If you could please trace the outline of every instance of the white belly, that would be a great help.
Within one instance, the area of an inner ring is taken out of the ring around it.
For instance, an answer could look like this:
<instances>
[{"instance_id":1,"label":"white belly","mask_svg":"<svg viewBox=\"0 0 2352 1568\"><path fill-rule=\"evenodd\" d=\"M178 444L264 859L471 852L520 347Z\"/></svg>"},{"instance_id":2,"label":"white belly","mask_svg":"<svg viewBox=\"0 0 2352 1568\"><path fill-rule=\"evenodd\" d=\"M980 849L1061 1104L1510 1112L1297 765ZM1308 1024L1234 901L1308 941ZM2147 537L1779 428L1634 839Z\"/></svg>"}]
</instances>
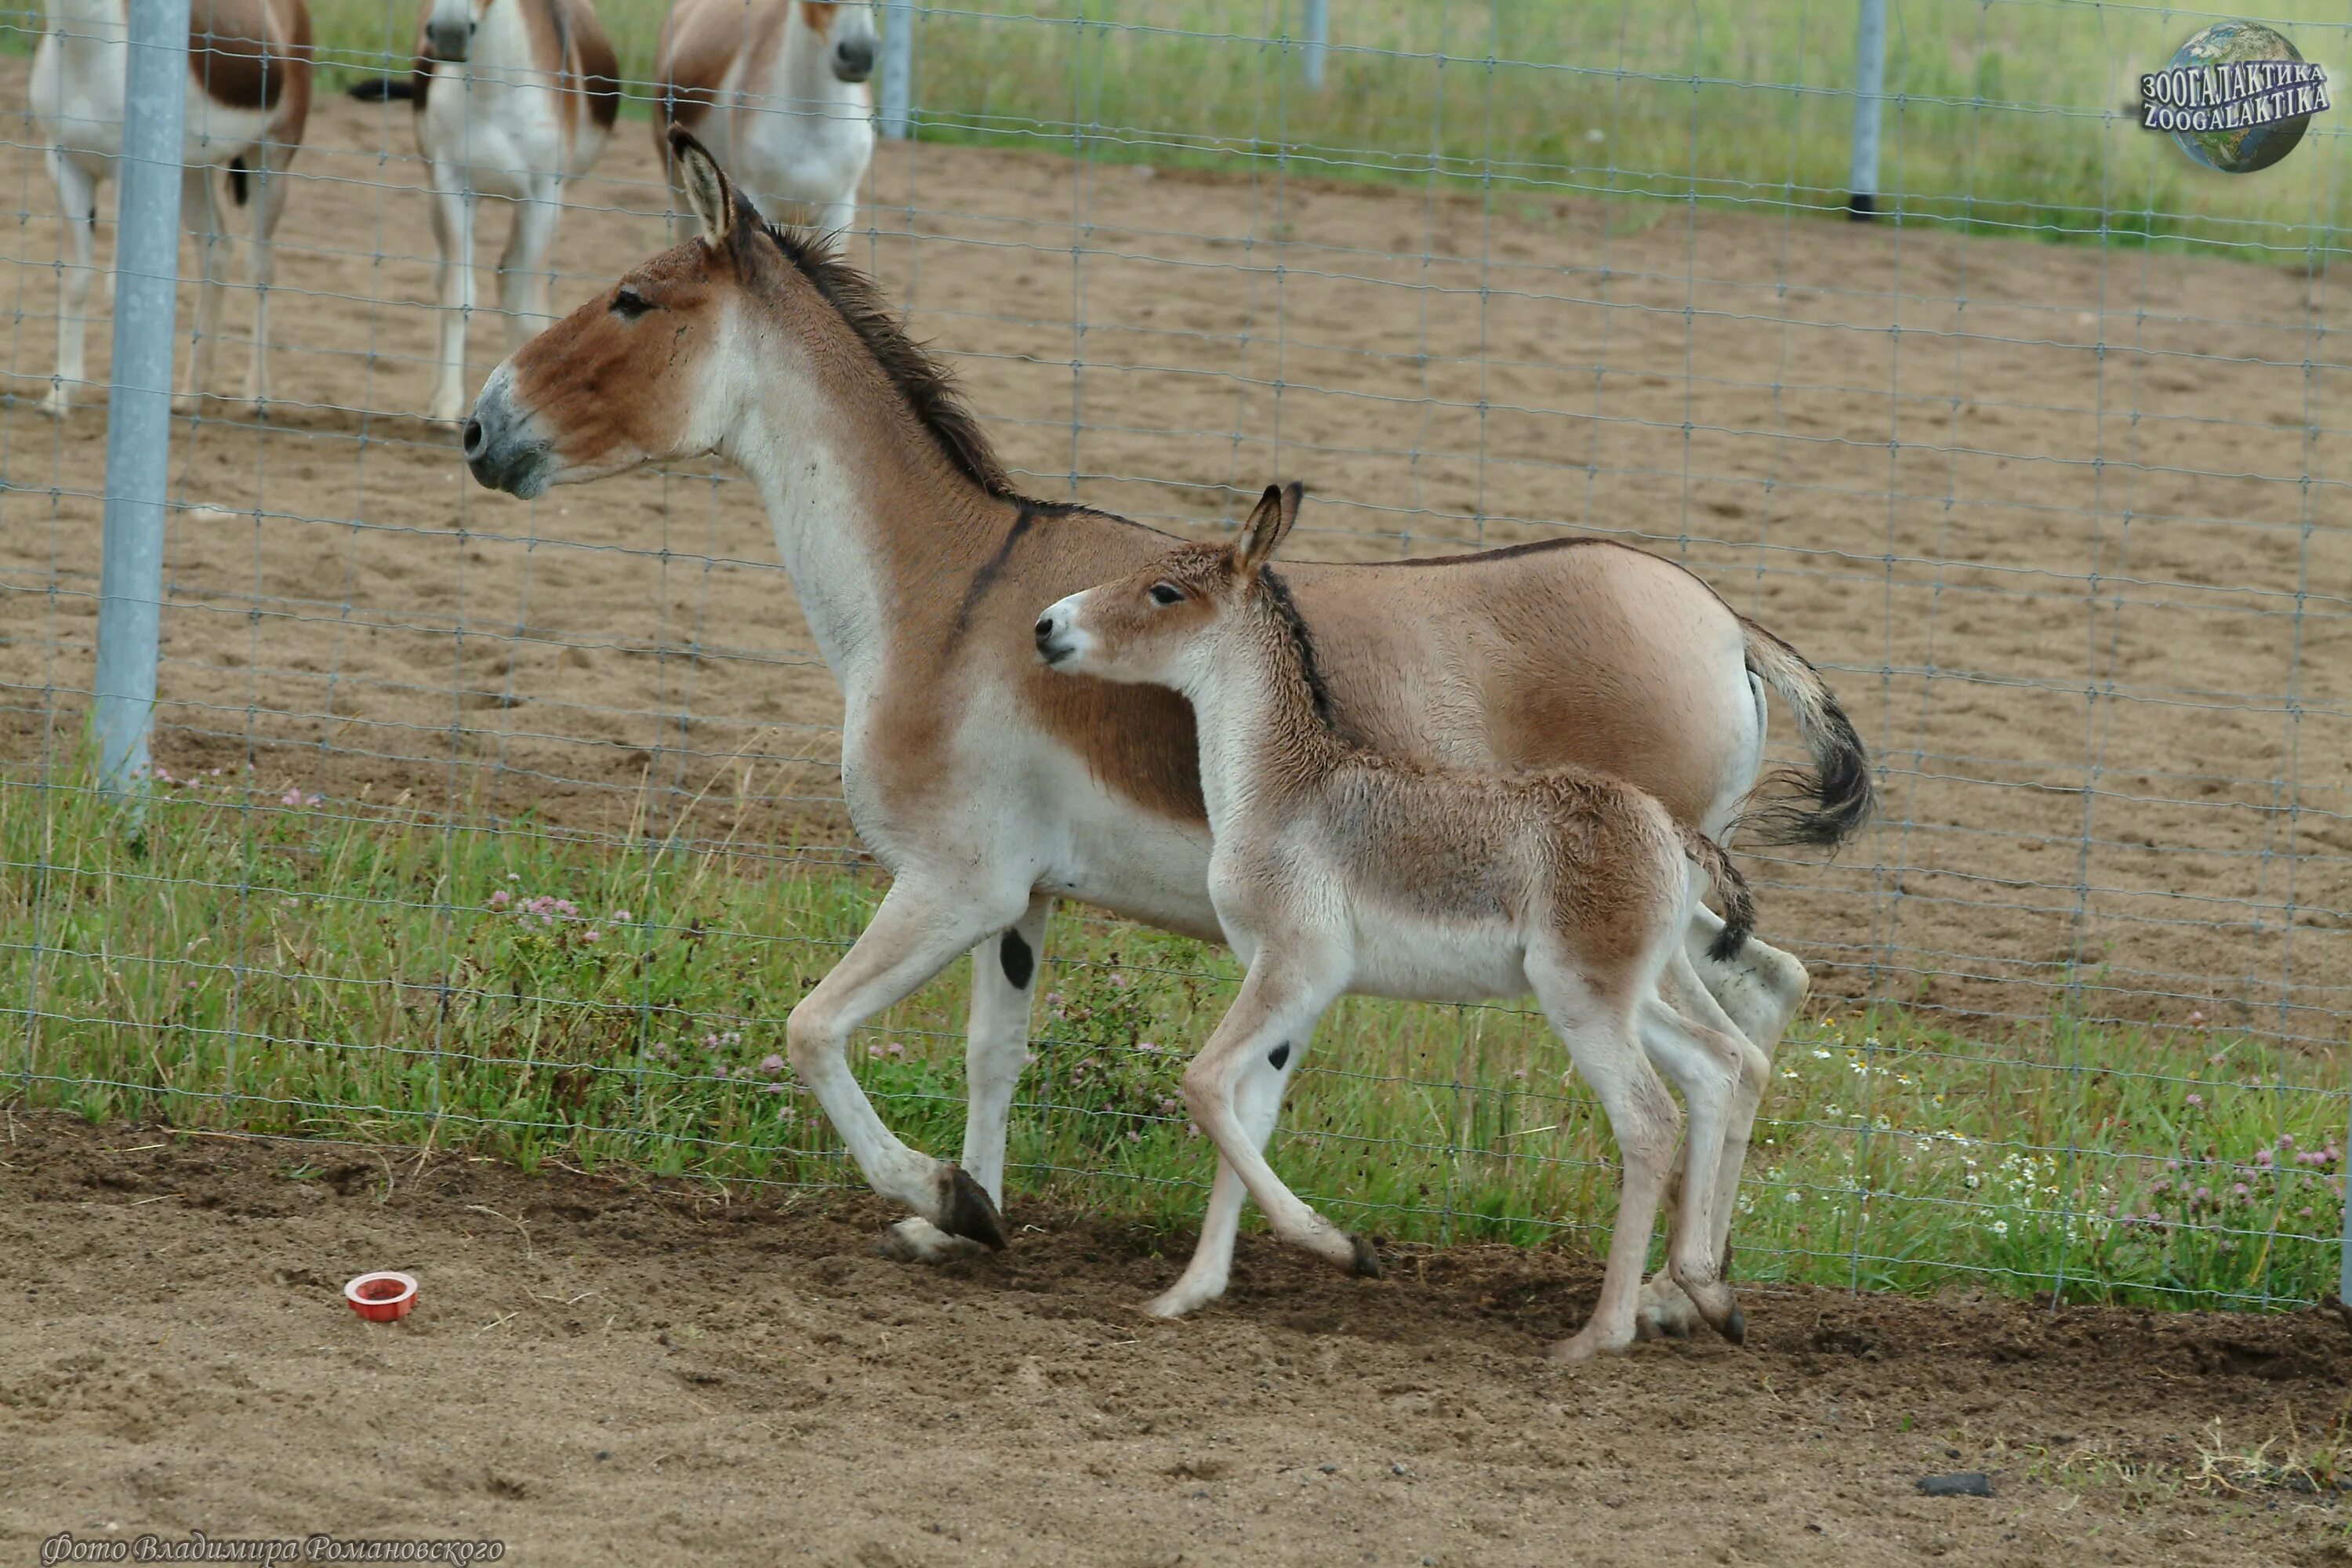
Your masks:
<instances>
[{"instance_id":1,"label":"white belly","mask_svg":"<svg viewBox=\"0 0 2352 1568\"><path fill-rule=\"evenodd\" d=\"M1528 993L1522 946L1510 933L1479 930L1465 933L1399 921L1382 922L1380 931L1357 931L1349 990L1358 994L1419 1001L1465 1003L1516 999Z\"/></svg>"},{"instance_id":2,"label":"white belly","mask_svg":"<svg viewBox=\"0 0 2352 1568\"><path fill-rule=\"evenodd\" d=\"M128 45L118 41L81 39L68 51L49 33L37 47L30 81L29 104L46 140L98 178L108 176L121 151ZM197 166L222 166L253 149L267 134L269 112L226 108L211 100L193 80L187 92L182 162Z\"/></svg>"},{"instance_id":3,"label":"white belly","mask_svg":"<svg viewBox=\"0 0 2352 1568\"><path fill-rule=\"evenodd\" d=\"M561 102L554 92L526 84L488 89L449 66L437 67L418 126L420 142L434 163L474 193L519 200L542 195L548 183L565 174L563 141L557 115Z\"/></svg>"}]
</instances>

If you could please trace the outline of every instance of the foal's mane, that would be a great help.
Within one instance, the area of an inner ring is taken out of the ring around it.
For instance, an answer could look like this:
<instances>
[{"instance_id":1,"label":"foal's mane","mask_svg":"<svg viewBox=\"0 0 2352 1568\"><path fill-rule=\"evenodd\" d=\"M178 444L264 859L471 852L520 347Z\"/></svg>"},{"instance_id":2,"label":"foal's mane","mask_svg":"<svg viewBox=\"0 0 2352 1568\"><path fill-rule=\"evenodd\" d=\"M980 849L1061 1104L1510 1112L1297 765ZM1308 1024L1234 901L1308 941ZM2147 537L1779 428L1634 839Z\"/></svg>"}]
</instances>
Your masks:
<instances>
[{"instance_id":1,"label":"foal's mane","mask_svg":"<svg viewBox=\"0 0 2352 1568\"><path fill-rule=\"evenodd\" d=\"M991 496L1006 500L1021 499L948 368L908 334L871 278L836 257L829 247L806 233L769 224L767 231L782 253L851 328L953 467Z\"/></svg>"}]
</instances>

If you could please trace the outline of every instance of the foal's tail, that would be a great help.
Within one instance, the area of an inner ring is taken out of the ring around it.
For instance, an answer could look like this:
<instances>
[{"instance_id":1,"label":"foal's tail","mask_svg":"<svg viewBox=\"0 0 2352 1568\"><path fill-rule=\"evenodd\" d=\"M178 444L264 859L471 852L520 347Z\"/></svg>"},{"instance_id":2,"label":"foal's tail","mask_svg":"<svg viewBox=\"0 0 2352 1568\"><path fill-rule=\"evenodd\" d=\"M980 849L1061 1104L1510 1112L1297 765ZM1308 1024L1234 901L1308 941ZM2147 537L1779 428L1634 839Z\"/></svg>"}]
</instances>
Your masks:
<instances>
[{"instance_id":1,"label":"foal's tail","mask_svg":"<svg viewBox=\"0 0 2352 1568\"><path fill-rule=\"evenodd\" d=\"M1832 848L1859 831L1875 812L1876 799L1867 752L1853 725L1816 668L1790 645L1742 616L1747 668L1790 704L1812 762L1811 769L1784 769L1770 781L1814 796L1813 805L1792 802L1766 806L1742 818L1743 827L1767 845L1808 845Z\"/></svg>"},{"instance_id":2,"label":"foal's tail","mask_svg":"<svg viewBox=\"0 0 2352 1568\"><path fill-rule=\"evenodd\" d=\"M1752 932L1756 918L1751 891L1746 878L1715 839L1693 828L1681 827L1685 853L1710 880L1722 903L1725 923L1709 948L1709 957L1719 963L1736 958Z\"/></svg>"}]
</instances>

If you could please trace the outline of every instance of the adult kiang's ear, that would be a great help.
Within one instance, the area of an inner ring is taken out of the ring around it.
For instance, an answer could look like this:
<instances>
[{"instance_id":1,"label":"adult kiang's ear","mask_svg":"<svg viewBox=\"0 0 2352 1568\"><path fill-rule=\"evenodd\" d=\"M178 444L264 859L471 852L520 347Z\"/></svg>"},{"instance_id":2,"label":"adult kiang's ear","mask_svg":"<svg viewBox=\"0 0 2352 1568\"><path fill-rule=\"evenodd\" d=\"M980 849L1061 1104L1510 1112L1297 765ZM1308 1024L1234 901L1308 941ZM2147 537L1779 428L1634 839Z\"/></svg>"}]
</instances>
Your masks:
<instances>
[{"instance_id":1,"label":"adult kiang's ear","mask_svg":"<svg viewBox=\"0 0 2352 1568\"><path fill-rule=\"evenodd\" d=\"M1268 486L1244 526L1243 535L1235 549L1235 565L1244 572L1255 572L1271 559L1296 523L1304 491L1302 483L1295 481L1286 486Z\"/></svg>"}]
</instances>

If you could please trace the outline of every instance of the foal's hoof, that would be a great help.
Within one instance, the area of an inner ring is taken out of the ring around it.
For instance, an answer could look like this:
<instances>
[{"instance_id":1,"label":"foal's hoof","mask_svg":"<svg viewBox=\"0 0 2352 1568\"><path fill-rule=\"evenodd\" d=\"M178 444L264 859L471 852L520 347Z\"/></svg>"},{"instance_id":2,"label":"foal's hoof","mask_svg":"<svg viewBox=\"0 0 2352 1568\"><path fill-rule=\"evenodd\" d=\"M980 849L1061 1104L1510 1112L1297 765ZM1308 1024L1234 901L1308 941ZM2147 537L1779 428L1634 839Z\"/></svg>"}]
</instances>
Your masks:
<instances>
[{"instance_id":1,"label":"foal's hoof","mask_svg":"<svg viewBox=\"0 0 2352 1568\"><path fill-rule=\"evenodd\" d=\"M993 1250L1003 1250L1008 1240L1001 1215L986 1191L957 1164L944 1163L938 1177L941 1212L935 1224L950 1235L968 1238Z\"/></svg>"},{"instance_id":2,"label":"foal's hoof","mask_svg":"<svg viewBox=\"0 0 2352 1568\"><path fill-rule=\"evenodd\" d=\"M1352 1249L1350 1268L1353 1275L1360 1278L1377 1279L1381 1276L1381 1267L1376 1251L1371 1242L1361 1234L1351 1234L1349 1237Z\"/></svg>"}]
</instances>

